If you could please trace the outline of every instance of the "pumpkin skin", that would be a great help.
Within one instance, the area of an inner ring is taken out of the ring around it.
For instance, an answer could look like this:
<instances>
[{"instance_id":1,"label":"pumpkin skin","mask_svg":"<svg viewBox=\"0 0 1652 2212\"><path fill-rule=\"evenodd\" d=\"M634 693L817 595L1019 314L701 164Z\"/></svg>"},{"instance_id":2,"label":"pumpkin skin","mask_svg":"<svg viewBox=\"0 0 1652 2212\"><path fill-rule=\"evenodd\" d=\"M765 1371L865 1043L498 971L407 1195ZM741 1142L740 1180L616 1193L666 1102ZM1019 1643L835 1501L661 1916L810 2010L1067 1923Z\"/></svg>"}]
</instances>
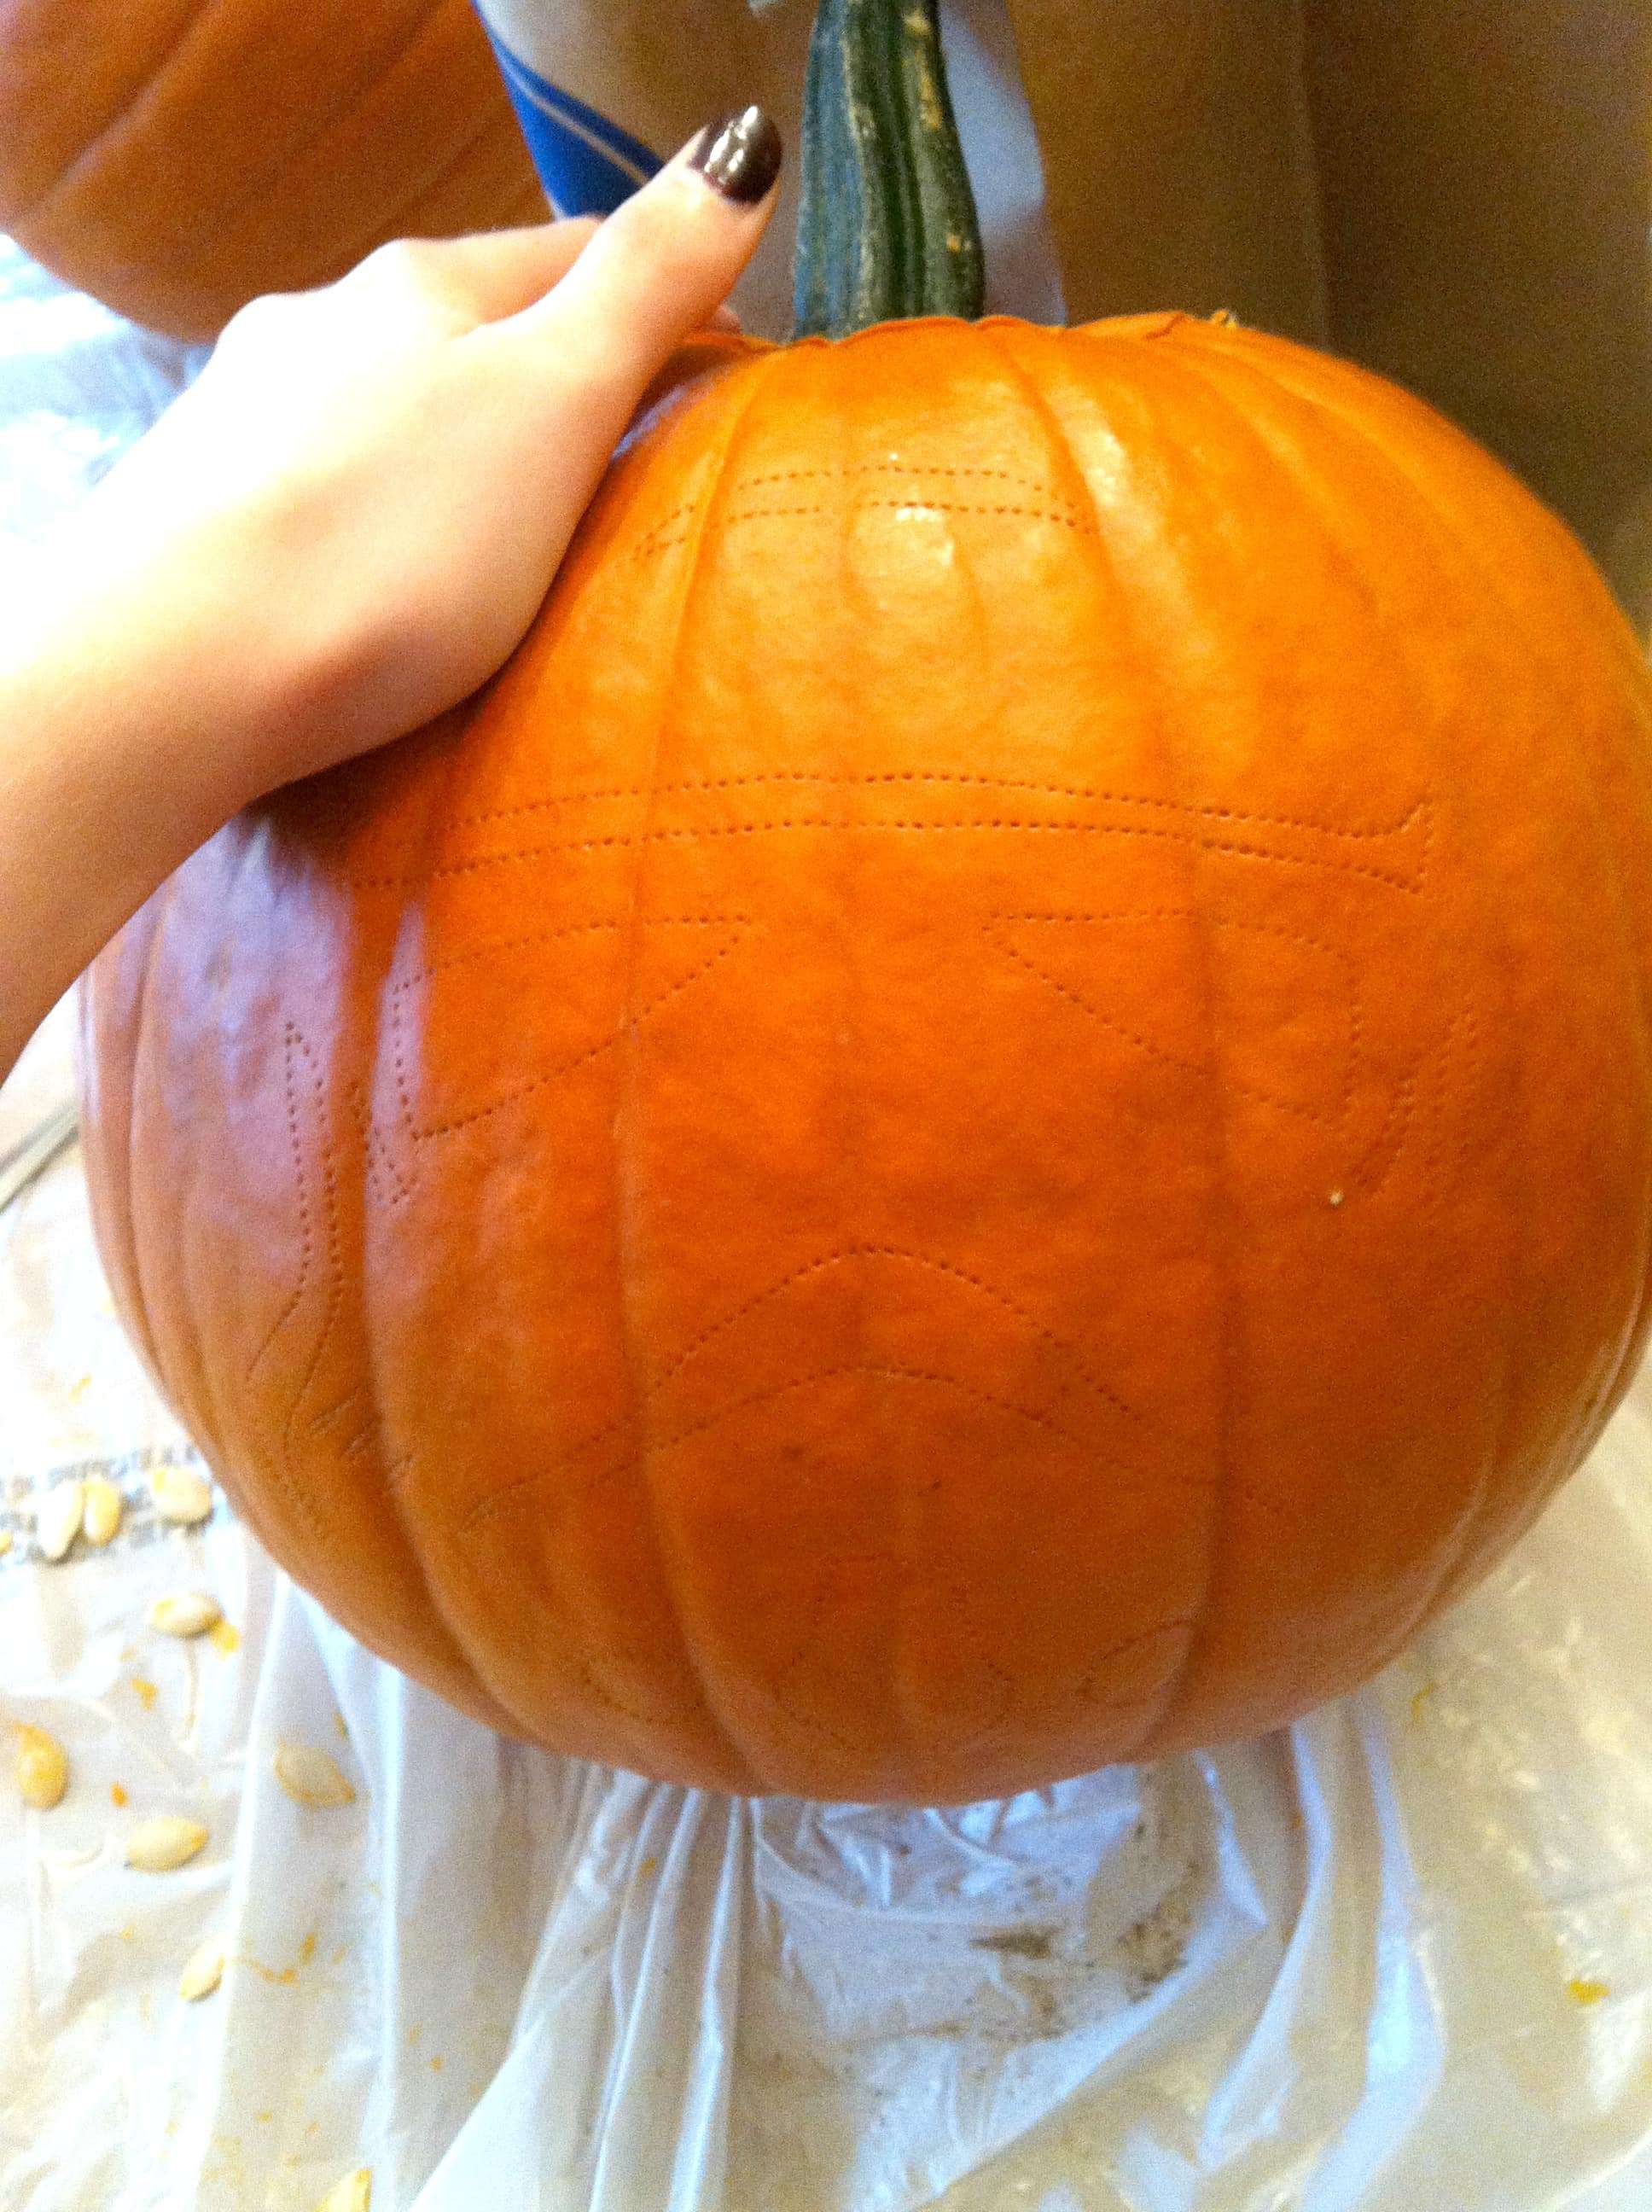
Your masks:
<instances>
[{"instance_id":1,"label":"pumpkin skin","mask_svg":"<svg viewBox=\"0 0 1652 2212\"><path fill-rule=\"evenodd\" d=\"M910 322L779 351L708 342L696 383L615 464L532 634L477 700L410 741L253 807L196 854L92 969L83 998L88 1159L103 1249L122 1311L167 1395L270 1551L366 1642L465 1709L554 1748L702 1785L863 1799L959 1801L1270 1728L1360 1682L1503 1553L1588 1449L1633 1370L1645 1329L1652 1158L1652 690L1632 636L1568 532L1478 447L1394 387L1285 341L1164 313L1060 332L1009 323Z\"/></svg>"},{"instance_id":2,"label":"pumpkin skin","mask_svg":"<svg viewBox=\"0 0 1652 2212\"><path fill-rule=\"evenodd\" d=\"M54 272L140 322L187 337L210 337L252 296L331 281L386 238L440 234L544 220L545 205L491 52L468 0L360 0L348 7L296 0L129 0L93 7L85 0L0 0L0 225Z\"/></svg>"}]
</instances>

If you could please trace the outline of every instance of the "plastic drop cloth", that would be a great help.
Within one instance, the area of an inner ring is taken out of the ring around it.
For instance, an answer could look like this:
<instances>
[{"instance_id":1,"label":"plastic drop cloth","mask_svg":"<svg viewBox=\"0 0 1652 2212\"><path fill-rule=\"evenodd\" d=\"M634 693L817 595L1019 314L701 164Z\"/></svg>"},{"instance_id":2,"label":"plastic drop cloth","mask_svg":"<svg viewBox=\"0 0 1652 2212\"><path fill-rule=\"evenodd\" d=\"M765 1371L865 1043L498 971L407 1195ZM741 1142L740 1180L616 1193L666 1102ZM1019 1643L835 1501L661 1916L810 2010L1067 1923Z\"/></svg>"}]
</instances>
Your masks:
<instances>
[{"instance_id":1,"label":"plastic drop cloth","mask_svg":"<svg viewBox=\"0 0 1652 2212\"><path fill-rule=\"evenodd\" d=\"M1644 1376L1585 1471L1494 1579L1361 1695L1260 1743L943 1814L716 1798L504 1744L373 1660L286 1584L222 1505L200 1531L162 1527L146 1505L145 1468L191 1455L118 1335L93 1254L78 1157L71 1151L0 1220L0 1711L57 1733L74 1760L67 1799L43 1815L0 1786L0 2204L6 2212L307 2212L343 2172L369 2166L376 2212L1483 2212L1652 2205L1652 1391ZM162 405L193 358L122 325L0 247L0 574ZM34 1553L31 1508L52 1481L96 1467L111 1472L130 1502L115 1542L52 1566ZM60 1010L0 1096L0 1151L70 1087L67 1023ZM306 1809L277 1788L270 1760L282 1738L328 1748L357 1788L349 1808ZM133 1821L185 1812L210 1828L200 1857L164 1876L123 1866ZM155 1595L198 1586L217 1593L234 1634L179 1644L145 1626ZM177 1995L181 1962L215 1934L228 1959L221 1990L192 2006Z\"/></svg>"}]
</instances>

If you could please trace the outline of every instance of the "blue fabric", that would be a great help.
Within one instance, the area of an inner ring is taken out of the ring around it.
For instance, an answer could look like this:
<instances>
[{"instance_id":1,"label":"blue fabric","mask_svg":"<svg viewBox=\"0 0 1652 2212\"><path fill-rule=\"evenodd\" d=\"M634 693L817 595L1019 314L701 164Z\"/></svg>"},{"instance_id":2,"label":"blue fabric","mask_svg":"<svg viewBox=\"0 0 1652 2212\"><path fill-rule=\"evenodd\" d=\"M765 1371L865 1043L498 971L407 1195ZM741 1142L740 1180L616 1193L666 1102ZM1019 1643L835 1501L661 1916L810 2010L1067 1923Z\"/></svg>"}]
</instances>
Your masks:
<instances>
[{"instance_id":1,"label":"blue fabric","mask_svg":"<svg viewBox=\"0 0 1652 2212\"><path fill-rule=\"evenodd\" d=\"M524 63L490 33L490 38L538 175L554 209L561 216L608 215L662 165L653 150L605 117L556 87Z\"/></svg>"}]
</instances>

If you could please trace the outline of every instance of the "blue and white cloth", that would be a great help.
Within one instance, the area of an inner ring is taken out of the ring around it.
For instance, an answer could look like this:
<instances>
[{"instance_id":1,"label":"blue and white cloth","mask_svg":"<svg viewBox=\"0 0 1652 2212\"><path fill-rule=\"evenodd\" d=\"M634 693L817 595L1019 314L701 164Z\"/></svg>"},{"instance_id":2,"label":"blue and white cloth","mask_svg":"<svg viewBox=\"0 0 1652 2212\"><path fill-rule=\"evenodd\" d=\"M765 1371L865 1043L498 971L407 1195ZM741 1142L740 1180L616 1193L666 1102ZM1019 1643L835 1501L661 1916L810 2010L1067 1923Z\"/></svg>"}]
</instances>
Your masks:
<instances>
[{"instance_id":1,"label":"blue and white cloth","mask_svg":"<svg viewBox=\"0 0 1652 2212\"><path fill-rule=\"evenodd\" d=\"M660 167L660 156L606 116L551 82L515 52L490 23L489 34L541 181L553 206L562 215L608 214Z\"/></svg>"}]
</instances>

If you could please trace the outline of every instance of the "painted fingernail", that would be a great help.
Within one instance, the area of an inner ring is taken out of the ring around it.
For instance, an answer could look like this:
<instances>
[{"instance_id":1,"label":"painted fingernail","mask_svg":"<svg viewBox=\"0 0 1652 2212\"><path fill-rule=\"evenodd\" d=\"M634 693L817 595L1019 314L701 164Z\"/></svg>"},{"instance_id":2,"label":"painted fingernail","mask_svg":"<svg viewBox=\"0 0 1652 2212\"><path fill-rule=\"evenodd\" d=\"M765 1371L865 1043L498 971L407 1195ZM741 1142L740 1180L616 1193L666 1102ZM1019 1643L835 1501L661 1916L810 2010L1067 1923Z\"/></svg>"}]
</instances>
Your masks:
<instances>
[{"instance_id":1,"label":"painted fingernail","mask_svg":"<svg viewBox=\"0 0 1652 2212\"><path fill-rule=\"evenodd\" d=\"M703 175L710 185L729 199L741 204L755 204L764 198L778 177L783 158L783 142L774 123L755 104L718 124L707 126L695 141L687 156L688 165Z\"/></svg>"}]
</instances>

